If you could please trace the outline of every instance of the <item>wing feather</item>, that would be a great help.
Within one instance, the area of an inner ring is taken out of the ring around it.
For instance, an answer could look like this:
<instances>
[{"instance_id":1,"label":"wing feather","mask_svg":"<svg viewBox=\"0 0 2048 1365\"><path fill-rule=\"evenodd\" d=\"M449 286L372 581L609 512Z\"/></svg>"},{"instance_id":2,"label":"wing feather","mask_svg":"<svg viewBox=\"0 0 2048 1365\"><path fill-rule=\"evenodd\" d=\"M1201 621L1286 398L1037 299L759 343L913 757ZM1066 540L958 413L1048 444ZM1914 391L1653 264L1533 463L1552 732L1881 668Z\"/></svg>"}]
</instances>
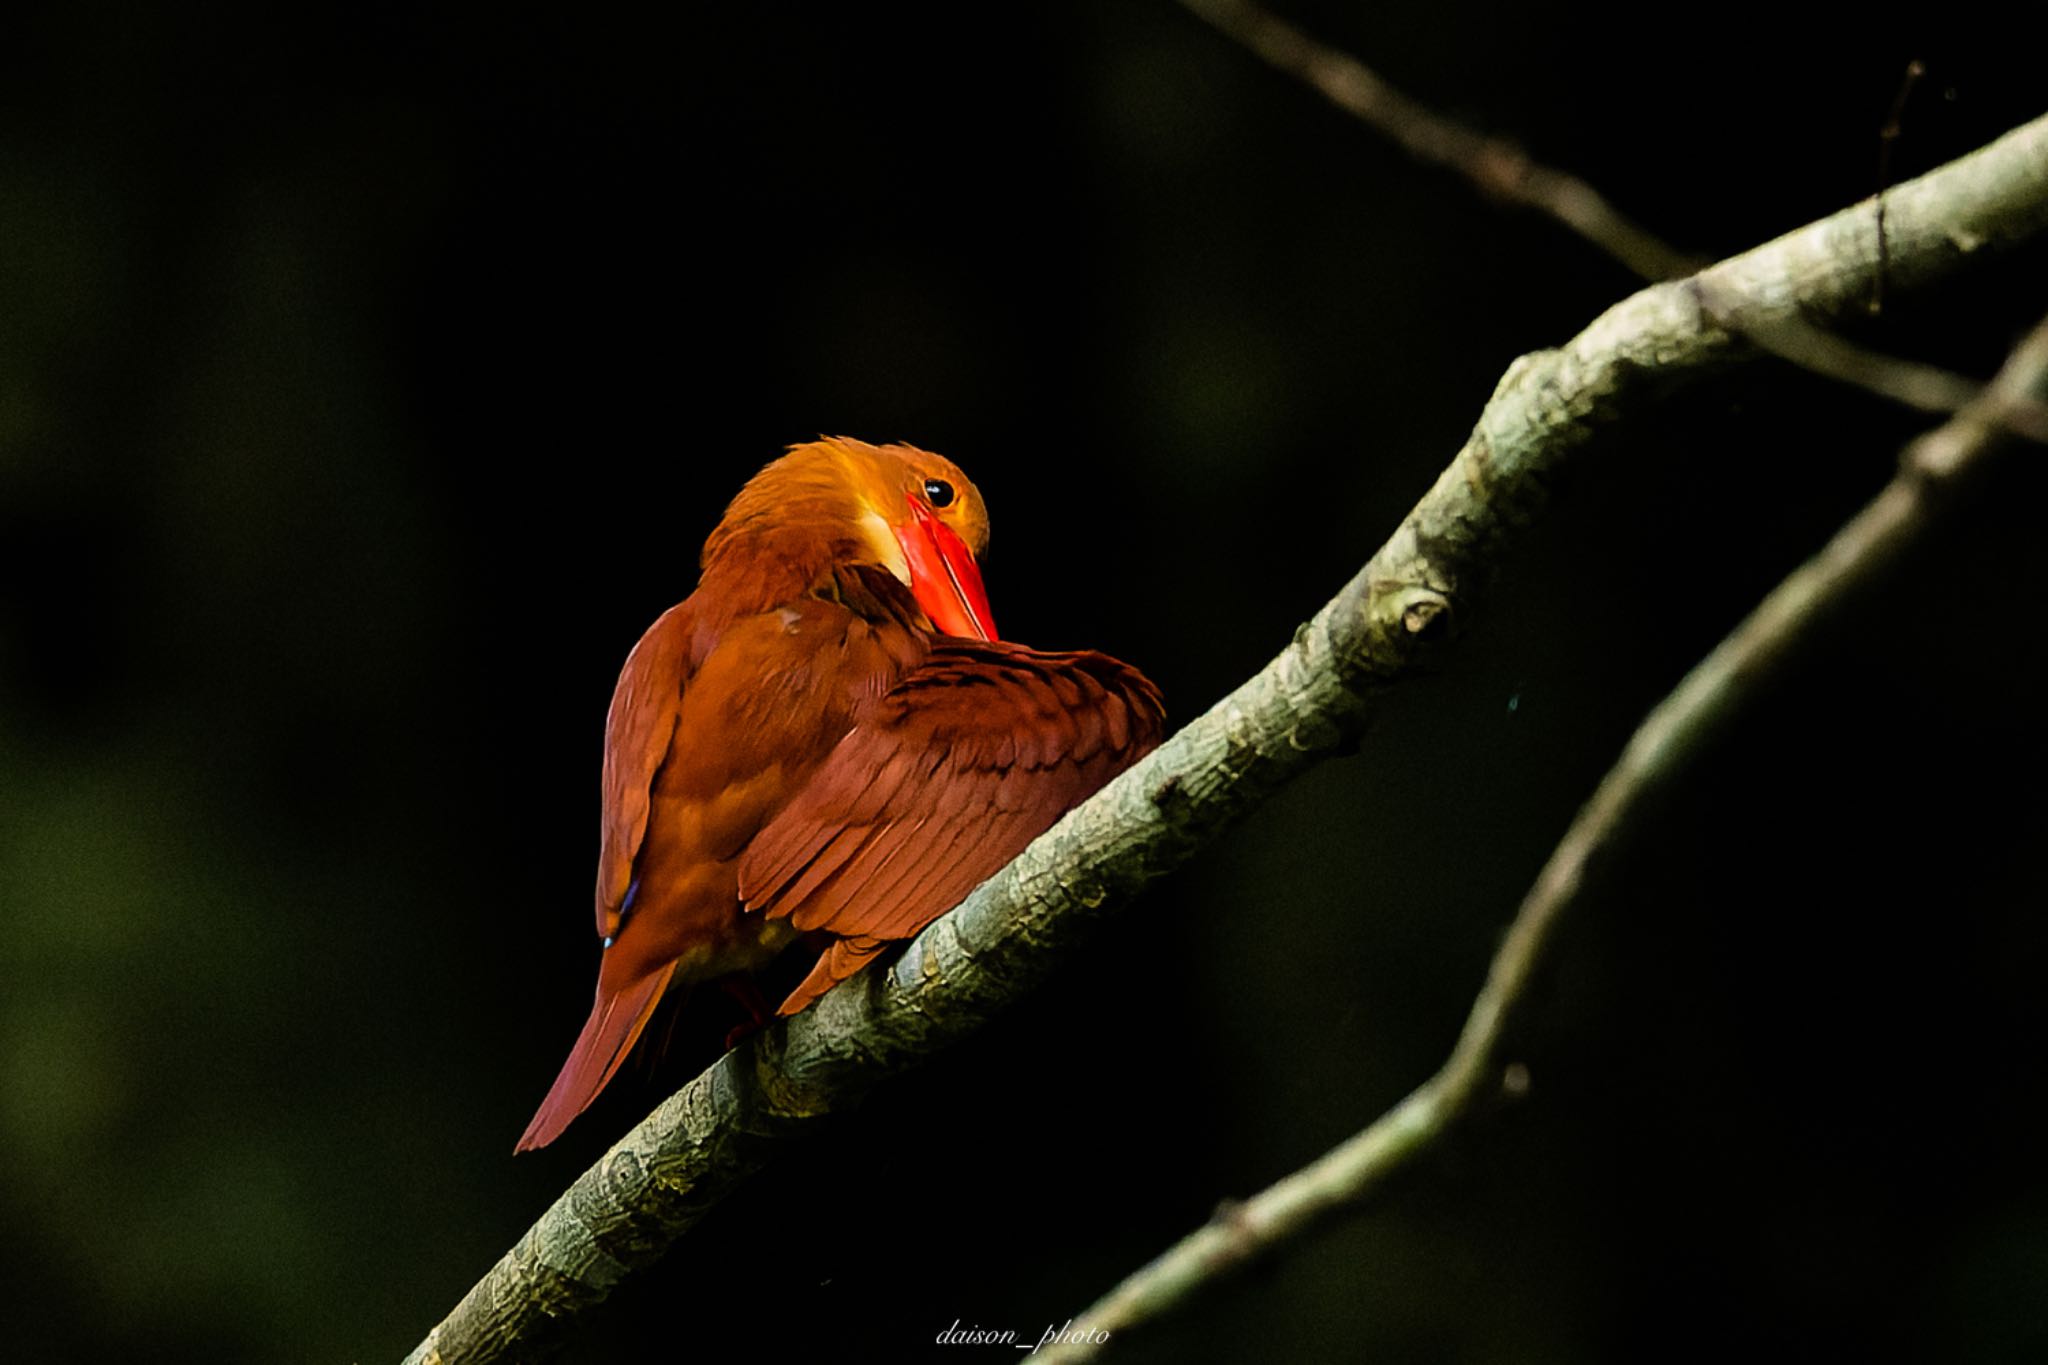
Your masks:
<instances>
[{"instance_id":1,"label":"wing feather","mask_svg":"<svg viewBox=\"0 0 2048 1365\"><path fill-rule=\"evenodd\" d=\"M741 896L750 908L837 940L781 1010L791 1014L867 961L888 942L913 936L1011 859L1062 815L1160 742L1165 722L1156 688L1137 671L1093 652L1046 653L1000 642L947 641L881 697L747 849L738 868Z\"/></svg>"},{"instance_id":2,"label":"wing feather","mask_svg":"<svg viewBox=\"0 0 2048 1365\"><path fill-rule=\"evenodd\" d=\"M647 830L654 780L671 753L688 665L687 651L692 625L688 601L666 611L637 643L622 670L607 717L602 786L601 848L595 891L596 922L600 937L615 935L633 877L633 865Z\"/></svg>"},{"instance_id":3,"label":"wing feather","mask_svg":"<svg viewBox=\"0 0 2048 1365\"><path fill-rule=\"evenodd\" d=\"M862 825L848 828L825 844L789 885L789 897L798 902L806 901L827 882L837 876L874 838L875 827ZM797 927L807 929L814 926L799 923Z\"/></svg>"}]
</instances>

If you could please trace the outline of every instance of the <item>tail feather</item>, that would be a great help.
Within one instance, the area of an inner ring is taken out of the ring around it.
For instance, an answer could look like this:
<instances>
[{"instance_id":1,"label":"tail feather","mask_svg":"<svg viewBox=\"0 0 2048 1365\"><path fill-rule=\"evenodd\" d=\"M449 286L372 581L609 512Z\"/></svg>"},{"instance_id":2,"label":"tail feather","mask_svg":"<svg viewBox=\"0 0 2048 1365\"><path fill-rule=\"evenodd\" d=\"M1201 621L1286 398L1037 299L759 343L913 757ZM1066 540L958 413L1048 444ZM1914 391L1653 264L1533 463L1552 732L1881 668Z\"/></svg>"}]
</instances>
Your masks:
<instances>
[{"instance_id":1,"label":"tail feather","mask_svg":"<svg viewBox=\"0 0 2048 1365\"><path fill-rule=\"evenodd\" d=\"M652 973L609 993L601 978L594 1006L569 1056L540 1107L515 1147L515 1152L535 1150L553 1141L595 1098L620 1067L644 1029L677 966L672 962Z\"/></svg>"}]
</instances>

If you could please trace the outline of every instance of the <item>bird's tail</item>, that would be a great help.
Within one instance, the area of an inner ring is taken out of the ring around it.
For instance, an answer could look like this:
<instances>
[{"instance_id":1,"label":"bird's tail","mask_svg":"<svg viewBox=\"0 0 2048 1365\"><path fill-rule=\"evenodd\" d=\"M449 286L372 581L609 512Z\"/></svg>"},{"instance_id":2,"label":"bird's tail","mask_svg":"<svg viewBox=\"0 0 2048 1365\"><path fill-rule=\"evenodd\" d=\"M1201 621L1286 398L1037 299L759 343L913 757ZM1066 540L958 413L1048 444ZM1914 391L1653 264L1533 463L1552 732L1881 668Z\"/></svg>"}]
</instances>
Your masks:
<instances>
[{"instance_id":1,"label":"bird's tail","mask_svg":"<svg viewBox=\"0 0 2048 1365\"><path fill-rule=\"evenodd\" d=\"M612 988L601 977L593 1009L556 1080L516 1146L515 1153L537 1149L553 1141L591 1103L624 1062L660 1000L677 965L672 961L651 974Z\"/></svg>"}]
</instances>

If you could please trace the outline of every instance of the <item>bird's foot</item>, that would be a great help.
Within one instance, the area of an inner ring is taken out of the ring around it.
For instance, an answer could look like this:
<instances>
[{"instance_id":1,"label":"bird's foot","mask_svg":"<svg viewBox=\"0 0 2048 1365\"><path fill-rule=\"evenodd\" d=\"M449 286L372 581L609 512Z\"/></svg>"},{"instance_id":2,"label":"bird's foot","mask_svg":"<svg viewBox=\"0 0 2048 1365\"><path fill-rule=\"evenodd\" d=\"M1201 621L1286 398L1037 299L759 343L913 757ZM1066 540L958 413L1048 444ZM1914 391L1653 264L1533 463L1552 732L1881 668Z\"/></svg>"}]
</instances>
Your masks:
<instances>
[{"instance_id":1,"label":"bird's foot","mask_svg":"<svg viewBox=\"0 0 2048 1365\"><path fill-rule=\"evenodd\" d=\"M747 1037L759 1031L775 1018L774 1009L760 991L750 974L736 973L718 979L719 986L747 1012L747 1019L729 1030L725 1038L724 1046L728 1051Z\"/></svg>"}]
</instances>

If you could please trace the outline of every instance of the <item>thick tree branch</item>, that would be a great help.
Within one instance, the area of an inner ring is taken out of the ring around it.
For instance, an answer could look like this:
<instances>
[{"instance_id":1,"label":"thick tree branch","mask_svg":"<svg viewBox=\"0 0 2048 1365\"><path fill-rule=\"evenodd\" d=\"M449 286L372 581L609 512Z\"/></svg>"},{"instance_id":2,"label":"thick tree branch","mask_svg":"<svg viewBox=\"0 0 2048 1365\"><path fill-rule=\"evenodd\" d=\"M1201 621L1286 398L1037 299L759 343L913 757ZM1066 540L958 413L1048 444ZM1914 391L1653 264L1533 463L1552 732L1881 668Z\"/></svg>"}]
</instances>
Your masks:
<instances>
[{"instance_id":1,"label":"thick tree branch","mask_svg":"<svg viewBox=\"0 0 2048 1365\"><path fill-rule=\"evenodd\" d=\"M2048 320L2017 348L1993 383L1968 408L1909 447L1893 480L1812 559L1787 578L1648 715L1558 845L1518 910L1455 1047L1442 1068L1387 1114L1313 1163L1241 1203L1235 1203L1135 1273L1063 1329L1060 1342L1037 1353L1044 1365L1072 1365L1096 1359L1109 1343L1185 1304L1191 1296L1362 1203L1414 1159L1438 1147L1494 1095L1526 1089L1527 1073L1505 1059L1517 1010L1555 940L1555 928L1579 904L1589 866L1642 809L1644 798L1668 782L1772 673L1808 628L1896 563L1930 529L1947 485L1966 474L2012 433L2011 413L2048 399Z\"/></svg>"},{"instance_id":2,"label":"thick tree branch","mask_svg":"<svg viewBox=\"0 0 2048 1365\"><path fill-rule=\"evenodd\" d=\"M1062 822L913 943L891 968L854 978L804 1014L750 1039L672 1096L572 1185L408 1358L418 1362L522 1361L663 1251L738 1182L876 1084L973 1030L1044 977L1094 923L1363 728L1377 691L1410 675L1463 613L1482 573L1541 511L1554 478L1595 433L1680 383L1755 355L1700 306L1706 290L1737 325L1792 316L1832 317L1867 299L1879 252L1867 203L1800 230L1686 280L1649 288L1611 309L1562 349L1522 357L1506 373L1464 447L1387 543L1271 664ZM2048 229L2048 117L1891 193L1886 214L1891 289L1912 290Z\"/></svg>"}]
</instances>

